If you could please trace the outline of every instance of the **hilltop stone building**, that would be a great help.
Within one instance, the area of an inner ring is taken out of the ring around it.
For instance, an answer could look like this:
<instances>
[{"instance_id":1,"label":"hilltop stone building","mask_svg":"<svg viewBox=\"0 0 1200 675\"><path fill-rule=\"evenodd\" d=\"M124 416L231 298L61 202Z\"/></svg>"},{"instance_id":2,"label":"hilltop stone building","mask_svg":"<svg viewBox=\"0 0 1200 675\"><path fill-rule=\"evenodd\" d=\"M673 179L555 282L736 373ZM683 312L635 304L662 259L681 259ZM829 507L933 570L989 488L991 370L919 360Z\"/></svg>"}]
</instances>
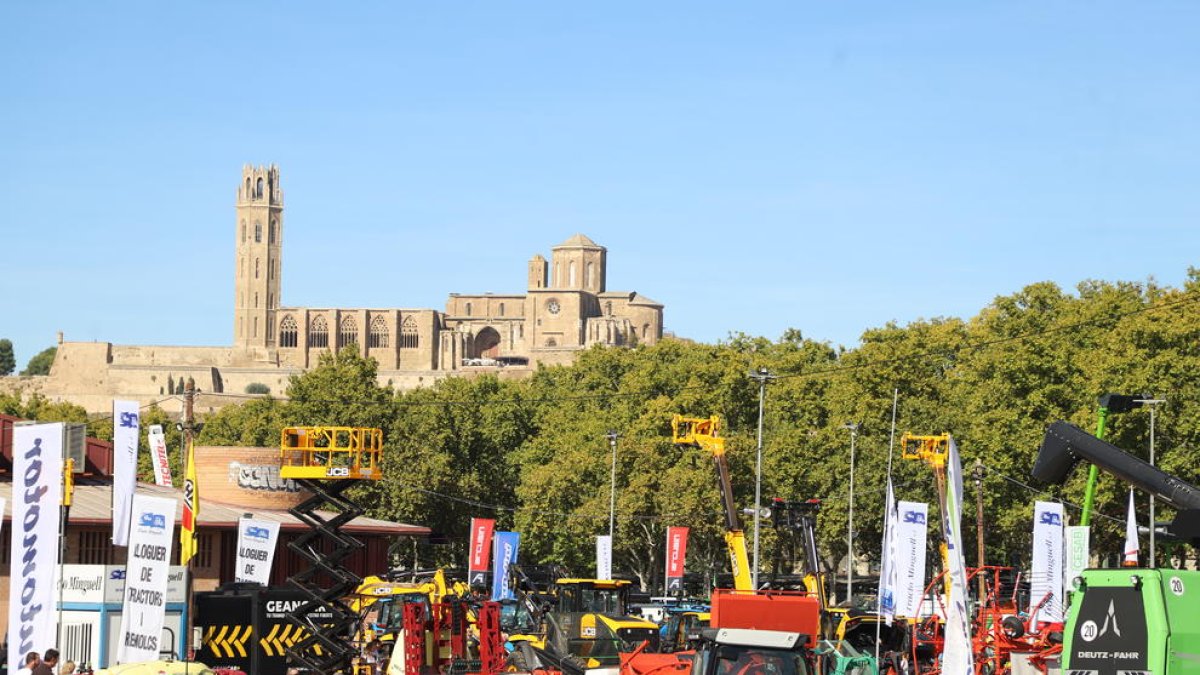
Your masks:
<instances>
[{"instance_id":1,"label":"hilltop stone building","mask_svg":"<svg viewBox=\"0 0 1200 675\"><path fill-rule=\"evenodd\" d=\"M537 254L528 261L526 290L520 294L449 295L444 311L425 308L340 308L289 306L282 301L284 222L284 198L278 166L244 166L236 193L233 342L231 347L130 346L61 341L50 376L22 384L51 398L79 403L93 412L110 411L113 397L135 399L148 403L170 395L182 380L193 376L201 393L199 408L215 409L252 384L265 385L272 393L281 394L290 375L315 365L321 353L350 345L379 362L379 382L401 388L419 387L447 375L486 371L509 377L521 377L538 364L569 364L579 350L595 345L623 346L656 343L663 335L663 305L635 292L607 290L607 250L580 233L553 247L549 261ZM160 404L169 409L179 404L170 400Z\"/></svg>"}]
</instances>

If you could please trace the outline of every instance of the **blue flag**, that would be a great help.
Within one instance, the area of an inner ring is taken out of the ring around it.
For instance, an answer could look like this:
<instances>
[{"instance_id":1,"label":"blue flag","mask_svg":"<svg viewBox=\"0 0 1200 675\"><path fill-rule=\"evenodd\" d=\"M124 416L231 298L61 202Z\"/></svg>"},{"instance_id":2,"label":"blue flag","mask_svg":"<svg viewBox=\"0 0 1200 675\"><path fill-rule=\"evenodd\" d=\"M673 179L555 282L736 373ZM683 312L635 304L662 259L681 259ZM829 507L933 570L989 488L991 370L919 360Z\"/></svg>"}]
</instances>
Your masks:
<instances>
[{"instance_id":1,"label":"blue flag","mask_svg":"<svg viewBox=\"0 0 1200 675\"><path fill-rule=\"evenodd\" d=\"M493 587L492 600L515 599L515 591L510 585L509 572L510 566L517 562L519 539L520 535L516 532L496 532L494 539Z\"/></svg>"}]
</instances>

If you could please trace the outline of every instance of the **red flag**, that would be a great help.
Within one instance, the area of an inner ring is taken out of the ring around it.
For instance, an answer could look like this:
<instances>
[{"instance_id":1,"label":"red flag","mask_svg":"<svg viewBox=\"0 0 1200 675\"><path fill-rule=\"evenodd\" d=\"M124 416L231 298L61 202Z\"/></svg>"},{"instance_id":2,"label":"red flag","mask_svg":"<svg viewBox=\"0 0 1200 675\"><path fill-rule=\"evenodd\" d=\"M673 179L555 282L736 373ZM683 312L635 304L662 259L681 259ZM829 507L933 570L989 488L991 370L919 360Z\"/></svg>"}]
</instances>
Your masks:
<instances>
[{"instance_id":1,"label":"red flag","mask_svg":"<svg viewBox=\"0 0 1200 675\"><path fill-rule=\"evenodd\" d=\"M494 519L488 519L472 518L471 523L468 578L470 586L485 586L490 559L490 552L494 527Z\"/></svg>"},{"instance_id":2,"label":"red flag","mask_svg":"<svg viewBox=\"0 0 1200 675\"><path fill-rule=\"evenodd\" d=\"M683 578L684 574L688 531L688 527L669 527L667 531L666 570L667 583L666 588L668 593L683 592Z\"/></svg>"}]
</instances>

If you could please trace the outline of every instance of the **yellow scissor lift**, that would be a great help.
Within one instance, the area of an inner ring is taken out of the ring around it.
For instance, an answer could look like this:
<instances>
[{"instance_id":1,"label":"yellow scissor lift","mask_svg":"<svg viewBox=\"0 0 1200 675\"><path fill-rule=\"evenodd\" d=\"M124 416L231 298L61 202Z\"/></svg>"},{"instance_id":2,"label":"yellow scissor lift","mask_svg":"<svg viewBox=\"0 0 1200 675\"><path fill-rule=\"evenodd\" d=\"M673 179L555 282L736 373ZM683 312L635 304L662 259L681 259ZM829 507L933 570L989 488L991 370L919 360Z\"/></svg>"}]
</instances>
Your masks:
<instances>
[{"instance_id":1,"label":"yellow scissor lift","mask_svg":"<svg viewBox=\"0 0 1200 675\"><path fill-rule=\"evenodd\" d=\"M381 480L382 431L376 428L312 426L284 428L281 433L281 479L294 479L301 488L310 492L312 496L288 511L310 526L310 530L289 543L287 547L311 563L307 568L288 578L289 583L304 592L310 599L289 616L291 623L303 629L308 636L286 649L289 658L309 670L322 673L349 672L357 651L352 639L358 627L359 616L341 600L360 586L362 579L343 567L344 560L364 545L360 541L340 531L341 527L365 512L343 493L362 480ZM319 623L309 616L320 613Z\"/></svg>"}]
</instances>

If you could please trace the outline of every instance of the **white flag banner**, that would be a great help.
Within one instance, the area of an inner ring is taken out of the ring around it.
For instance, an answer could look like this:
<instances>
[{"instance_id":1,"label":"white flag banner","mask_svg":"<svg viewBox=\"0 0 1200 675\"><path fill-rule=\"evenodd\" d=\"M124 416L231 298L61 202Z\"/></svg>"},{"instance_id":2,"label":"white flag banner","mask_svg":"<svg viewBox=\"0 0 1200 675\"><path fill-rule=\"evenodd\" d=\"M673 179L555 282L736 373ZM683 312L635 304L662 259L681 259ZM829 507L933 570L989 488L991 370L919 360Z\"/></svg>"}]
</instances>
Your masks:
<instances>
[{"instance_id":1,"label":"white flag banner","mask_svg":"<svg viewBox=\"0 0 1200 675\"><path fill-rule=\"evenodd\" d=\"M235 576L237 582L250 582L268 585L280 526L280 522L246 518L239 520L239 532Z\"/></svg>"},{"instance_id":2,"label":"white flag banner","mask_svg":"<svg viewBox=\"0 0 1200 675\"><path fill-rule=\"evenodd\" d=\"M882 559L880 579L880 590L878 596L879 614L885 618L885 621L890 627L896 613L897 579L896 568L896 506L892 482L889 476L887 487L885 509L885 523L881 553Z\"/></svg>"},{"instance_id":3,"label":"white flag banner","mask_svg":"<svg viewBox=\"0 0 1200 675\"><path fill-rule=\"evenodd\" d=\"M1138 566L1139 544L1135 510L1134 490L1131 488L1129 492L1129 499L1124 550L1124 566Z\"/></svg>"},{"instance_id":4,"label":"white flag banner","mask_svg":"<svg viewBox=\"0 0 1200 675\"><path fill-rule=\"evenodd\" d=\"M171 476L166 442L162 425L150 425L148 429L148 443L151 457L155 472L155 481L157 486L173 487L173 482Z\"/></svg>"},{"instance_id":5,"label":"white flag banner","mask_svg":"<svg viewBox=\"0 0 1200 675\"><path fill-rule=\"evenodd\" d=\"M1069 588L1073 588L1074 579L1080 576L1083 570L1089 566L1090 548L1089 540L1090 532L1090 526L1066 526L1065 531L1066 544L1065 549L1065 568L1064 579Z\"/></svg>"},{"instance_id":6,"label":"white flag banner","mask_svg":"<svg viewBox=\"0 0 1200 675\"><path fill-rule=\"evenodd\" d=\"M597 536L596 543L597 569L597 579L608 580L612 579L612 538L608 535Z\"/></svg>"},{"instance_id":7,"label":"white flag banner","mask_svg":"<svg viewBox=\"0 0 1200 675\"><path fill-rule=\"evenodd\" d=\"M13 506L10 549L12 564L10 574L8 630L8 672L16 673L24 666L23 657L30 651L42 651L46 646L57 644L54 587L59 546L60 505L62 498L64 424L17 425L13 429L13 472L12 476Z\"/></svg>"},{"instance_id":8,"label":"white flag banner","mask_svg":"<svg viewBox=\"0 0 1200 675\"><path fill-rule=\"evenodd\" d=\"M160 642L166 611L166 604L177 502L173 499L136 494L133 501L134 522L131 529L125 578L121 623L116 663L128 663L159 659Z\"/></svg>"},{"instance_id":9,"label":"white flag banner","mask_svg":"<svg viewBox=\"0 0 1200 675\"><path fill-rule=\"evenodd\" d=\"M1032 563L1030 587L1030 611L1035 626L1040 622L1062 622L1064 617L1063 592L1064 556L1063 506L1059 503L1037 501L1035 505L1032 547Z\"/></svg>"},{"instance_id":10,"label":"white flag banner","mask_svg":"<svg viewBox=\"0 0 1200 675\"><path fill-rule=\"evenodd\" d=\"M128 546L132 500L136 486L137 456L139 437L139 404L135 401L113 400L113 444L114 462L112 496L112 543L116 546Z\"/></svg>"},{"instance_id":11,"label":"white flag banner","mask_svg":"<svg viewBox=\"0 0 1200 675\"><path fill-rule=\"evenodd\" d=\"M893 567L898 577L896 588L895 614L912 619L918 617L925 586L928 505L924 503L900 501L897 506L895 563Z\"/></svg>"},{"instance_id":12,"label":"white flag banner","mask_svg":"<svg viewBox=\"0 0 1200 675\"><path fill-rule=\"evenodd\" d=\"M941 517L944 537L948 550L948 573L950 581L946 607L945 639L941 672L947 675L974 675L972 642L966 592L967 577L962 542L961 521L962 499L962 473L961 462L955 441L950 437L946 470L946 494L941 506Z\"/></svg>"}]
</instances>

